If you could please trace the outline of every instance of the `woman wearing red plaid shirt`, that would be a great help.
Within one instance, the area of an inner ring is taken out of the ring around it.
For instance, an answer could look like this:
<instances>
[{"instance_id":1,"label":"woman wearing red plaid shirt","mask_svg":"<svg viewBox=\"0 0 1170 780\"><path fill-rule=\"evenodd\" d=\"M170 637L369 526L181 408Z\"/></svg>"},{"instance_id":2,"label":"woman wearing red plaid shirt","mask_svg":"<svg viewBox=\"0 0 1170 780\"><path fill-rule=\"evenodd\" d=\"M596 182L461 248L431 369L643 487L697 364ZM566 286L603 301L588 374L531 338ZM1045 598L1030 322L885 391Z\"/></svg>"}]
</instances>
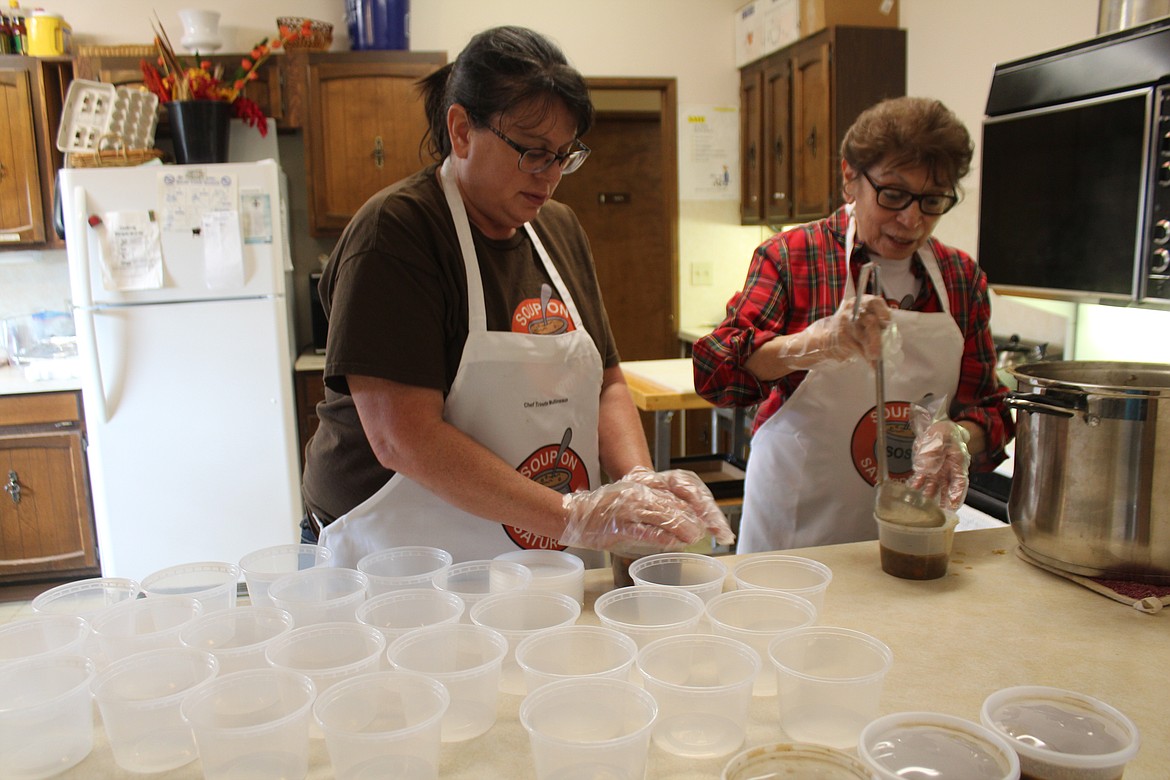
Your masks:
<instances>
[{"instance_id":1,"label":"woman wearing red plaid shirt","mask_svg":"<svg viewBox=\"0 0 1170 780\"><path fill-rule=\"evenodd\" d=\"M909 97L882 101L861 114L846 135L841 147L844 206L831 216L770 237L755 252L744 288L729 301L725 321L694 345L695 389L719 406L759 406L748 466L738 549L741 553L875 539L874 505L876 416L872 363L892 322L901 349L886 357L886 418L890 476L920 488L951 510L963 504L970 466L988 471L1000 462L1015 428L1002 400L1007 390L996 377L986 277L969 256L930 237L940 218L958 202L957 185L969 170L973 147L969 134L958 118L939 101ZM881 266L881 294L861 296L861 317L851 319L859 269L870 260ZM949 399L949 407L934 416L912 420L912 404L929 394Z\"/></svg>"}]
</instances>

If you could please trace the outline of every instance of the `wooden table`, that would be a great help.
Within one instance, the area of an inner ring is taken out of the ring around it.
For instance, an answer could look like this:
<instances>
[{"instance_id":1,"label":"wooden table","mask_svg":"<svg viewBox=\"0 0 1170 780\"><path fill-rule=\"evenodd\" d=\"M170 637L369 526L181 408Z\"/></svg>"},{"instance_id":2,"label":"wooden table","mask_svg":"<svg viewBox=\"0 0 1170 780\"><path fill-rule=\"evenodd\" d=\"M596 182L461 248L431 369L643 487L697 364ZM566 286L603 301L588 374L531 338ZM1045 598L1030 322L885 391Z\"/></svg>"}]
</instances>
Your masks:
<instances>
[{"instance_id":1,"label":"wooden table","mask_svg":"<svg viewBox=\"0 0 1170 780\"><path fill-rule=\"evenodd\" d=\"M694 389L692 361L688 358L630 361L621 364L631 396L638 409L653 413L655 417L655 431L652 452L655 469L660 470L670 469L671 427L675 412L690 410L711 410L713 417L712 452L717 453L717 431L716 407L701 397ZM732 454L742 459L747 441L744 431L744 409L733 410Z\"/></svg>"}]
</instances>

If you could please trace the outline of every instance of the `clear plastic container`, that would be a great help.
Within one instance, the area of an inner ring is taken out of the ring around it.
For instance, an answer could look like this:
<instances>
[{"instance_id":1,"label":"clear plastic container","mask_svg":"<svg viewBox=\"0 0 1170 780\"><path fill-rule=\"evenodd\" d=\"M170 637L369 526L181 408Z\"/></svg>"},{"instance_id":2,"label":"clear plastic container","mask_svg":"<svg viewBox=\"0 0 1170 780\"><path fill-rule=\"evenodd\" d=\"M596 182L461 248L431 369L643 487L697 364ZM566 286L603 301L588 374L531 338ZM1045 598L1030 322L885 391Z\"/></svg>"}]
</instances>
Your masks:
<instances>
[{"instance_id":1,"label":"clear plastic container","mask_svg":"<svg viewBox=\"0 0 1170 780\"><path fill-rule=\"evenodd\" d=\"M92 751L94 730L93 708L90 686L95 675L95 666L89 658L75 655L49 655L24 660L8 666L0 676L0 769L6 777L29 779L45 778L60 774L81 762Z\"/></svg>"},{"instance_id":2,"label":"clear plastic container","mask_svg":"<svg viewBox=\"0 0 1170 780\"><path fill-rule=\"evenodd\" d=\"M244 555L240 560L239 564L244 577L251 604L255 606L273 606L267 592L274 581L287 574L310 568L327 564L332 558L332 551L322 545L298 543L271 546L259 549Z\"/></svg>"},{"instance_id":3,"label":"clear plastic container","mask_svg":"<svg viewBox=\"0 0 1170 780\"><path fill-rule=\"evenodd\" d=\"M954 532L958 522L958 515L947 512L945 523L941 526L930 527L912 526L891 522L875 517L878 528L879 551L882 571L903 579L920 580L938 579L946 574L953 543Z\"/></svg>"},{"instance_id":4,"label":"clear plastic container","mask_svg":"<svg viewBox=\"0 0 1170 780\"><path fill-rule=\"evenodd\" d=\"M31 603L32 610L37 613L75 615L83 617L89 620L106 609L122 602L137 599L141 591L140 582L127 578L89 578L56 586L34 597Z\"/></svg>"},{"instance_id":5,"label":"clear plastic container","mask_svg":"<svg viewBox=\"0 0 1170 780\"><path fill-rule=\"evenodd\" d=\"M1019 780L1020 764L1013 749L1002 736L979 724L950 715L927 712L903 712L884 716L872 721L863 729L859 739L858 755L877 775L880 780L904 780L908 777L959 778L963 780Z\"/></svg>"},{"instance_id":6,"label":"clear plastic container","mask_svg":"<svg viewBox=\"0 0 1170 780\"><path fill-rule=\"evenodd\" d=\"M236 606L240 572L239 565L230 562L206 561L181 564L161 569L143 578L142 591L147 597L168 596L192 596L202 603L205 613Z\"/></svg>"},{"instance_id":7,"label":"clear plastic container","mask_svg":"<svg viewBox=\"0 0 1170 780\"><path fill-rule=\"evenodd\" d=\"M185 697L180 706L181 714L192 726L205 780L232 780L243 777L278 777L303 778L308 774L309 762L311 709L316 693L313 682L305 675L283 669L267 668L238 672L219 677Z\"/></svg>"},{"instance_id":8,"label":"clear plastic container","mask_svg":"<svg viewBox=\"0 0 1170 780\"><path fill-rule=\"evenodd\" d=\"M581 607L575 599L562 593L529 590L489 595L473 606L470 612L471 622L497 631L508 640L509 649L502 663L500 685L502 692L523 695L526 691L523 673L515 660L515 647L525 638L542 631L574 624L580 616Z\"/></svg>"},{"instance_id":9,"label":"clear plastic container","mask_svg":"<svg viewBox=\"0 0 1170 780\"><path fill-rule=\"evenodd\" d=\"M720 594L707 602L705 612L711 633L735 639L749 645L766 661L770 642L777 637L789 631L813 625L817 619L816 608L806 599L791 593L756 589L752 590L738 590ZM774 668L767 662L753 685L753 694L759 696L775 695L776 691L776 677Z\"/></svg>"},{"instance_id":10,"label":"clear plastic container","mask_svg":"<svg viewBox=\"0 0 1170 780\"><path fill-rule=\"evenodd\" d=\"M268 606L245 606L202 615L183 629L178 637L184 646L210 652L219 662L220 675L253 668L264 668L267 664L264 651L268 644L294 629L294 620L287 611Z\"/></svg>"},{"instance_id":11,"label":"clear plastic container","mask_svg":"<svg viewBox=\"0 0 1170 780\"><path fill-rule=\"evenodd\" d=\"M190 596L158 596L123 602L97 615L91 622L93 632L98 641L104 660L111 663L132 654L148 650L182 646L179 637L182 630L204 612L201 602Z\"/></svg>"},{"instance_id":12,"label":"clear plastic container","mask_svg":"<svg viewBox=\"0 0 1170 780\"><path fill-rule=\"evenodd\" d=\"M579 557L567 552L555 550L530 550L526 549L500 554L495 559L517 562L524 565L532 571L533 578L529 587L533 590L546 590L562 593L575 599L579 604L584 605L584 578L585 568L583 560Z\"/></svg>"},{"instance_id":13,"label":"clear plastic container","mask_svg":"<svg viewBox=\"0 0 1170 780\"><path fill-rule=\"evenodd\" d=\"M727 566L712 556L693 553L661 553L641 557L630 565L629 574L636 585L657 585L684 589L700 597L705 602L722 592Z\"/></svg>"},{"instance_id":14,"label":"clear plastic container","mask_svg":"<svg viewBox=\"0 0 1170 780\"><path fill-rule=\"evenodd\" d=\"M402 546L373 552L360 559L357 564L357 569L366 574L369 579L368 593L370 597L400 589L432 587L432 579L435 574L451 565L452 557L450 553L438 548L426 546Z\"/></svg>"},{"instance_id":15,"label":"clear plastic container","mask_svg":"<svg viewBox=\"0 0 1170 780\"><path fill-rule=\"evenodd\" d=\"M844 749L854 748L864 726L877 716L884 679L893 661L892 652L883 642L867 634L845 628L813 626L784 633L769 643L769 655L777 673L777 697L781 727L789 739L798 742L808 742Z\"/></svg>"},{"instance_id":16,"label":"clear plastic container","mask_svg":"<svg viewBox=\"0 0 1170 780\"><path fill-rule=\"evenodd\" d=\"M874 773L857 758L840 750L820 745L800 743L774 743L747 749L733 757L727 764L722 773L722 780L762 780L766 778L782 778L826 780L874 780Z\"/></svg>"},{"instance_id":17,"label":"clear plastic container","mask_svg":"<svg viewBox=\"0 0 1170 780\"><path fill-rule=\"evenodd\" d=\"M761 667L760 655L746 644L726 637L694 634L662 638L647 645L638 653L637 665L646 689L659 705L659 716L653 730L653 742L668 753L695 758L712 758L727 755L739 749L744 742L753 683Z\"/></svg>"},{"instance_id":18,"label":"clear plastic container","mask_svg":"<svg viewBox=\"0 0 1170 780\"><path fill-rule=\"evenodd\" d=\"M685 590L656 586L644 586L636 585L612 590L599 597L595 602L594 611L601 624L619 631L633 639L640 648L657 639L673 635L695 633L704 614L704 603L701 598Z\"/></svg>"},{"instance_id":19,"label":"clear plastic container","mask_svg":"<svg viewBox=\"0 0 1170 780\"><path fill-rule=\"evenodd\" d=\"M1140 741L1138 729L1131 719L1109 704L1086 694L1045 686L1020 686L1000 690L987 697L981 708L981 723L1007 740L1019 757L1022 776L1039 780L1113 780L1122 776L1125 766L1137 753Z\"/></svg>"},{"instance_id":20,"label":"clear plastic container","mask_svg":"<svg viewBox=\"0 0 1170 780\"><path fill-rule=\"evenodd\" d=\"M658 705L649 693L628 681L599 678L564 679L545 685L527 696L520 705L519 720L529 735L537 780L560 780L577 777L602 778L644 778L651 731L657 717Z\"/></svg>"},{"instance_id":21,"label":"clear plastic container","mask_svg":"<svg viewBox=\"0 0 1170 780\"><path fill-rule=\"evenodd\" d=\"M115 762L128 772L147 773L161 772L184 766L198 757L190 725L180 717L180 703L188 694L216 677L219 664L211 653L186 647L148 651L130 656L112 664L100 673L93 682L93 694L102 715L102 721Z\"/></svg>"},{"instance_id":22,"label":"clear plastic container","mask_svg":"<svg viewBox=\"0 0 1170 780\"><path fill-rule=\"evenodd\" d=\"M86 655L85 648L92 631L89 624L82 616L41 614L0 625L0 668L15 662L42 655L61 654Z\"/></svg>"},{"instance_id":23,"label":"clear plastic container","mask_svg":"<svg viewBox=\"0 0 1170 780\"><path fill-rule=\"evenodd\" d=\"M442 719L442 742L458 742L476 737L490 729L497 719L501 664L508 650L507 640L498 632L482 626L457 623L433 626L412 631L394 641L387 650L387 657L394 668L417 672L437 680L445 685L451 696L450 706Z\"/></svg>"},{"instance_id":24,"label":"clear plastic container","mask_svg":"<svg viewBox=\"0 0 1170 780\"><path fill-rule=\"evenodd\" d=\"M428 626L461 622L465 612L465 605L458 595L428 587L396 590L381 594L368 599L359 606L356 612L356 621L379 629L386 638L388 644L412 630Z\"/></svg>"},{"instance_id":25,"label":"clear plastic container","mask_svg":"<svg viewBox=\"0 0 1170 780\"><path fill-rule=\"evenodd\" d=\"M767 589L787 592L807 598L817 610L818 614L822 611L826 592L832 580L832 570L821 562L798 556L778 554L751 555L737 565L732 574L738 589Z\"/></svg>"},{"instance_id":26,"label":"clear plastic container","mask_svg":"<svg viewBox=\"0 0 1170 780\"><path fill-rule=\"evenodd\" d=\"M511 561L497 560L472 560L453 564L435 573L432 578L432 584L437 589L455 593L463 599L467 609L463 618L464 622L470 622L470 611L476 603L490 594L524 590L530 587L533 577L532 571L522 564Z\"/></svg>"},{"instance_id":27,"label":"clear plastic container","mask_svg":"<svg viewBox=\"0 0 1170 780\"><path fill-rule=\"evenodd\" d=\"M365 600L367 595L368 579L366 575L354 569L324 566L305 569L284 575L272 583L267 593L273 605L289 612L298 628L314 624L343 621L356 623L356 610Z\"/></svg>"},{"instance_id":28,"label":"clear plastic container","mask_svg":"<svg viewBox=\"0 0 1170 780\"><path fill-rule=\"evenodd\" d=\"M516 662L523 674L527 693L531 693L544 684L564 679L594 677L628 680L639 650L633 640L617 630L602 626L572 625L540 632L524 639L515 647Z\"/></svg>"},{"instance_id":29,"label":"clear plastic container","mask_svg":"<svg viewBox=\"0 0 1170 780\"><path fill-rule=\"evenodd\" d=\"M353 622L334 622L298 627L268 643L264 650L268 665L301 673L312 679L318 693L322 693L338 682L381 669L381 662L386 646L384 636L376 629Z\"/></svg>"},{"instance_id":30,"label":"clear plastic container","mask_svg":"<svg viewBox=\"0 0 1170 780\"><path fill-rule=\"evenodd\" d=\"M316 724L324 734L334 775L339 780L361 780L365 778L394 778L398 780L434 780L438 777L441 727L442 718L450 703L450 696L443 684L426 676L406 671L384 671L359 676L338 684L316 698L313 709Z\"/></svg>"}]
</instances>

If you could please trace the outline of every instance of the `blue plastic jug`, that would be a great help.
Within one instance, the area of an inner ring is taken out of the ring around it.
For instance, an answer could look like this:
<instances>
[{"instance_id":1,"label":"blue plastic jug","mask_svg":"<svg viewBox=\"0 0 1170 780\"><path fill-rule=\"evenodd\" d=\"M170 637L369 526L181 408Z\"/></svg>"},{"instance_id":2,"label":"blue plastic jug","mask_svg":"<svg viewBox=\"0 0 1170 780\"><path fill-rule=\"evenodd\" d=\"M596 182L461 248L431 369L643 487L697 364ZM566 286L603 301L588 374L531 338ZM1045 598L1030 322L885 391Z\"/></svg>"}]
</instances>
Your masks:
<instances>
[{"instance_id":1,"label":"blue plastic jug","mask_svg":"<svg viewBox=\"0 0 1170 780\"><path fill-rule=\"evenodd\" d=\"M409 22L410 0L346 0L346 18L352 50L409 50Z\"/></svg>"}]
</instances>

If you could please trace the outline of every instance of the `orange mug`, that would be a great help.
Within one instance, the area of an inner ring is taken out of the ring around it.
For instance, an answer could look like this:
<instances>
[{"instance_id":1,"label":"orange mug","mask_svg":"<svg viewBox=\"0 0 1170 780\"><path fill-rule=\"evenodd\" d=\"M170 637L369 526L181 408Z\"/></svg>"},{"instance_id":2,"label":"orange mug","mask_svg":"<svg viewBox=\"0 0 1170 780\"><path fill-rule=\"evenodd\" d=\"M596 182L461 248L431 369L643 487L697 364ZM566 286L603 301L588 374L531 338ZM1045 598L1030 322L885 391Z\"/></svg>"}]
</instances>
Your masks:
<instances>
[{"instance_id":1,"label":"orange mug","mask_svg":"<svg viewBox=\"0 0 1170 780\"><path fill-rule=\"evenodd\" d=\"M35 12L27 20L29 55L40 57L63 56L71 53L72 34L71 27L60 15L42 12Z\"/></svg>"}]
</instances>

